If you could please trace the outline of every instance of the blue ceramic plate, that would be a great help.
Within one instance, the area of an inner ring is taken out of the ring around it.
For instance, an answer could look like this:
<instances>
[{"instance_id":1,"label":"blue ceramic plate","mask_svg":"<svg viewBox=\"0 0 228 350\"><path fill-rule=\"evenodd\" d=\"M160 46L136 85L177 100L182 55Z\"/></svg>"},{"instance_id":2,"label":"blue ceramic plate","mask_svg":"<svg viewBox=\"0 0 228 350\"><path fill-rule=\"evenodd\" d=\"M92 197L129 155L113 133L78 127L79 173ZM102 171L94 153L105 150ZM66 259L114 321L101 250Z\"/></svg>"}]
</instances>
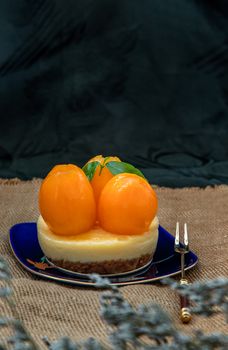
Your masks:
<instances>
[{"instance_id":1,"label":"blue ceramic plate","mask_svg":"<svg viewBox=\"0 0 228 350\"><path fill-rule=\"evenodd\" d=\"M50 265L46 260L38 242L36 223L20 223L13 226L10 230L9 238L12 251L18 262L28 271L43 278L79 286L94 286L94 283L85 277L70 275ZM157 247L153 260L149 266L139 272L126 274L123 276L110 277L112 284L120 286L125 285L152 282L163 278L172 276L180 273L180 255L174 252L174 237L159 225L159 235ZM192 251L185 255L185 270L188 270L197 264L198 258Z\"/></svg>"}]
</instances>

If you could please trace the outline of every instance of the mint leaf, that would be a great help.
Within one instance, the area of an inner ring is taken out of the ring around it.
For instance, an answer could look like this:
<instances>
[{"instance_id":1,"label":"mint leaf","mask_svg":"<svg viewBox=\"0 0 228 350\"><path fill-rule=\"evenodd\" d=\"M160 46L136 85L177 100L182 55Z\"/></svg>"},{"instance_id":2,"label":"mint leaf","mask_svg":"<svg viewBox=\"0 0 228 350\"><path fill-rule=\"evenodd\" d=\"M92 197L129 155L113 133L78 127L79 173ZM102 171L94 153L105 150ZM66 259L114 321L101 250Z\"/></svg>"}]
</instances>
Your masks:
<instances>
[{"instance_id":1,"label":"mint leaf","mask_svg":"<svg viewBox=\"0 0 228 350\"><path fill-rule=\"evenodd\" d=\"M82 169L89 180L90 181L91 181L95 173L95 171L98 165L99 165L101 164L97 161L92 162L88 163L82 168Z\"/></svg>"},{"instance_id":2,"label":"mint leaf","mask_svg":"<svg viewBox=\"0 0 228 350\"><path fill-rule=\"evenodd\" d=\"M115 175L122 173L130 173L135 174L146 179L142 172L138 169L136 168L132 165L128 163L123 162L111 161L106 164L106 166L114 176Z\"/></svg>"}]
</instances>

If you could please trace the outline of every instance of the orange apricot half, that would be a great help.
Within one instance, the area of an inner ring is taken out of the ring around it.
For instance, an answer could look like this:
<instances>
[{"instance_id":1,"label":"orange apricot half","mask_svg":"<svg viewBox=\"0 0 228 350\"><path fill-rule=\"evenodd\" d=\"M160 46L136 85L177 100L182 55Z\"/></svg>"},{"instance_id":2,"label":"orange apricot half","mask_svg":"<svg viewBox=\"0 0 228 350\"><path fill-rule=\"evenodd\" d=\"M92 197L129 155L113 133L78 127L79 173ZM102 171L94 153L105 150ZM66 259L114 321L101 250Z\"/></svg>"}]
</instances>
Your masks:
<instances>
[{"instance_id":1,"label":"orange apricot half","mask_svg":"<svg viewBox=\"0 0 228 350\"><path fill-rule=\"evenodd\" d=\"M98 219L101 227L105 230L113 233L127 235L138 235L148 231L151 223L156 214L158 206L158 201L155 192L146 180L138 175L126 173L122 173L115 176L107 182L100 195L98 206Z\"/></svg>"},{"instance_id":2,"label":"orange apricot half","mask_svg":"<svg viewBox=\"0 0 228 350\"><path fill-rule=\"evenodd\" d=\"M75 165L71 164L65 165L58 165L53 168L42 182L39 193L39 205L40 213L52 232L59 235L74 235L85 232L91 229L95 223L96 213L96 207L93 190L89 181L83 171Z\"/></svg>"},{"instance_id":3,"label":"orange apricot half","mask_svg":"<svg viewBox=\"0 0 228 350\"><path fill-rule=\"evenodd\" d=\"M88 161L87 163L98 162L99 164L96 168L93 176L91 181L90 182L93 189L96 202L97 204L99 199L101 192L108 181L114 176L106 166L109 162L114 162L112 161L120 162L120 158L113 156L108 157L104 157L101 155L97 155Z\"/></svg>"}]
</instances>

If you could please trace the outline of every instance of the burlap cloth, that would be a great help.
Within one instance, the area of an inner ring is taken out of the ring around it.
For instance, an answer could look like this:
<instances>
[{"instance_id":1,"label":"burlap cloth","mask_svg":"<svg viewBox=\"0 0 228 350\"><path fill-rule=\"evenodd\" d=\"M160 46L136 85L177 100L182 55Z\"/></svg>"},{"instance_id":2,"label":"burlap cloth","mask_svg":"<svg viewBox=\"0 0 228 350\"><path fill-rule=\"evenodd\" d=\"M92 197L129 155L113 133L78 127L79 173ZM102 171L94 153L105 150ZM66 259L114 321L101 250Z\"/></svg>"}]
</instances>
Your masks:
<instances>
[{"instance_id":1,"label":"burlap cloth","mask_svg":"<svg viewBox=\"0 0 228 350\"><path fill-rule=\"evenodd\" d=\"M52 340L56 339L63 335L67 335L77 340L93 336L105 341L107 328L99 316L99 291L77 287L70 287L45 280L39 279L24 270L15 260L11 252L8 241L8 232L10 227L16 223L30 221L36 221L38 214L37 198L40 180L25 182L14 180L0 180L0 253L9 263L13 276L14 293L20 317L39 345L45 348L40 338L45 335ZM157 192L159 199L159 216L160 222L169 232L174 232L177 219L182 224L187 221L190 235L191 248L200 258L199 265L187 273L190 281L196 281L215 278L219 276L227 276L228 268L227 260L228 246L228 186L218 186L220 187L202 189L194 188L177 189L157 188ZM223 317L218 316L206 319L194 316L191 325L182 325L179 320L179 300L177 295L168 288L157 284L137 285L122 287L121 290L127 299L134 305L153 302L160 304L170 315L177 327L187 332L193 329L200 328L206 331L221 331L226 333L228 329ZM0 314L7 315L10 310L0 301ZM1 340L8 332L6 329L0 332Z\"/></svg>"}]
</instances>

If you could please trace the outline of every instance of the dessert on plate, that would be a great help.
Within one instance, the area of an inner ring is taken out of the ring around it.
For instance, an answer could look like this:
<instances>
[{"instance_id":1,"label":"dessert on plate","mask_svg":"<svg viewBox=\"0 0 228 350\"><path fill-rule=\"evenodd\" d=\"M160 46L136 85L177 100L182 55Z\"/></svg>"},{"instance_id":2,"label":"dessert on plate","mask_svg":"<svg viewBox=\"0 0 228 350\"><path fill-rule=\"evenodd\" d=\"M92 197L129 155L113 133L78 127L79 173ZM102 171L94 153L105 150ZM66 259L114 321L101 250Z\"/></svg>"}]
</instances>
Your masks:
<instances>
[{"instance_id":1,"label":"dessert on plate","mask_svg":"<svg viewBox=\"0 0 228 350\"><path fill-rule=\"evenodd\" d=\"M62 268L79 273L85 273L116 274L131 271L142 267L150 263L156 248L158 237L157 198L155 192L140 172L132 166L121 161L116 157L108 157L96 156L85 165L82 169L72 164L55 166L43 181L40 188L39 201L40 215L37 222L38 238L41 248L49 261Z\"/></svg>"}]
</instances>

